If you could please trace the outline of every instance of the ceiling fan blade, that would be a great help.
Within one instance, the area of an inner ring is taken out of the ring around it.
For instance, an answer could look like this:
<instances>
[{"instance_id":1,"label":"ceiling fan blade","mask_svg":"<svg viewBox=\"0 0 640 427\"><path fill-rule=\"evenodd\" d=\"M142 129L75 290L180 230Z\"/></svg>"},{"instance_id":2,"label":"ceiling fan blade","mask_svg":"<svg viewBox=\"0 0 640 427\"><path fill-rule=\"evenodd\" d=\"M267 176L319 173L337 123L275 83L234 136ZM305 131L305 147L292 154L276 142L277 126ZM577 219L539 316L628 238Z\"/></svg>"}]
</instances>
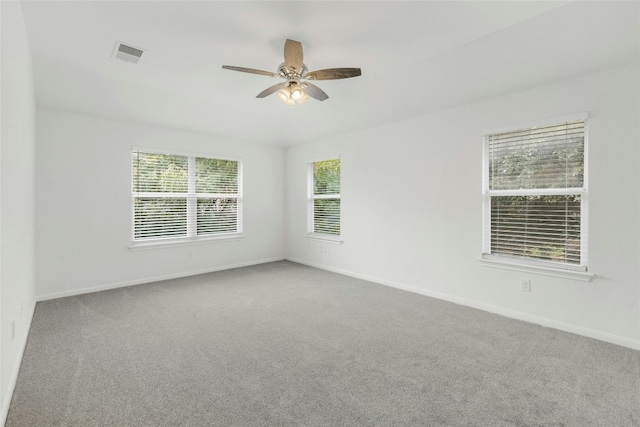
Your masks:
<instances>
[{"instance_id":1,"label":"ceiling fan blade","mask_svg":"<svg viewBox=\"0 0 640 427\"><path fill-rule=\"evenodd\" d=\"M268 76L273 77L279 77L281 76L276 73L255 69L233 66L223 65L222 68L230 70L243 72L248 73Z\"/></svg>"},{"instance_id":2,"label":"ceiling fan blade","mask_svg":"<svg viewBox=\"0 0 640 427\"><path fill-rule=\"evenodd\" d=\"M286 82L282 82L274 85L266 89L256 96L256 98L264 98L276 92L287 84Z\"/></svg>"},{"instance_id":3,"label":"ceiling fan blade","mask_svg":"<svg viewBox=\"0 0 640 427\"><path fill-rule=\"evenodd\" d=\"M327 80L342 79L360 76L361 74L361 68L333 68L331 69L326 69L314 71L307 73L305 77L306 79L315 80Z\"/></svg>"},{"instance_id":4,"label":"ceiling fan blade","mask_svg":"<svg viewBox=\"0 0 640 427\"><path fill-rule=\"evenodd\" d=\"M287 39L285 43L284 51L284 55L285 63L286 67L293 71L299 72L302 70L303 60L303 52L301 43L293 40Z\"/></svg>"},{"instance_id":5,"label":"ceiling fan blade","mask_svg":"<svg viewBox=\"0 0 640 427\"><path fill-rule=\"evenodd\" d=\"M304 90L307 95L317 100L322 101L323 101L329 98L328 96L323 90L316 86L308 82L304 82L302 85Z\"/></svg>"}]
</instances>

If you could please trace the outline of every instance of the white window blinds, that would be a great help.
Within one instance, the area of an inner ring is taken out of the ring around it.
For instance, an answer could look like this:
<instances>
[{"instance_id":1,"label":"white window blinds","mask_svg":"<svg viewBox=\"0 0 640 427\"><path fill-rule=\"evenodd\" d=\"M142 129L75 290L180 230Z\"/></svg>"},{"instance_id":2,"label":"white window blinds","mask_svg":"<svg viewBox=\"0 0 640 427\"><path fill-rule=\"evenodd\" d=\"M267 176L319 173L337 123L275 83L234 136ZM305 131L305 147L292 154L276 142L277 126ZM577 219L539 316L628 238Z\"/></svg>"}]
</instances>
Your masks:
<instances>
[{"instance_id":1,"label":"white window blinds","mask_svg":"<svg viewBox=\"0 0 640 427\"><path fill-rule=\"evenodd\" d=\"M332 159L314 162L309 164L309 187L308 210L308 232L312 234L321 234L337 237L340 235L340 159Z\"/></svg>"},{"instance_id":2,"label":"white window blinds","mask_svg":"<svg viewBox=\"0 0 640 427\"><path fill-rule=\"evenodd\" d=\"M484 256L499 256L532 261L562 268L586 270L586 236L585 133L586 120L578 120L545 126L485 135L485 162L484 181L485 213Z\"/></svg>"},{"instance_id":3,"label":"white window blinds","mask_svg":"<svg viewBox=\"0 0 640 427\"><path fill-rule=\"evenodd\" d=\"M197 197L197 235L237 232L241 231L241 201L239 187L239 161L202 158L195 158L195 184Z\"/></svg>"},{"instance_id":4,"label":"white window blinds","mask_svg":"<svg viewBox=\"0 0 640 427\"><path fill-rule=\"evenodd\" d=\"M241 165L240 161L138 151L133 149L132 159L133 241L139 241L160 239L195 238L220 234L240 233L242 228Z\"/></svg>"}]
</instances>

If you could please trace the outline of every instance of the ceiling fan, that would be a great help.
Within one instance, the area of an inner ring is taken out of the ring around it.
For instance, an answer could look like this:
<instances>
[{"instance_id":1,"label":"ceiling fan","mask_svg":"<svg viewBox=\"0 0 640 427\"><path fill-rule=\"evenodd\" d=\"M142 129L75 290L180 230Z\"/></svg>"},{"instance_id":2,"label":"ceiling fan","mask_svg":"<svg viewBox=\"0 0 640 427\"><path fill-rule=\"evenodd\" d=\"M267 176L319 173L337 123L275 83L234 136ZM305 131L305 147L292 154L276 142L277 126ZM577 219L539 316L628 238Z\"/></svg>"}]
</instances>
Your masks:
<instances>
[{"instance_id":1,"label":"ceiling fan","mask_svg":"<svg viewBox=\"0 0 640 427\"><path fill-rule=\"evenodd\" d=\"M296 105L307 101L310 97L320 101L328 100L328 95L316 85L312 84L307 80L331 80L342 79L360 76L361 72L360 68L335 68L318 70L309 72L307 67L303 62L303 52L301 43L287 38L284 48L284 62L279 65L277 72L272 72L242 67L223 65L221 68L225 69L286 79L285 81L274 85L257 94L257 98L264 98L277 92L280 100L288 105Z\"/></svg>"}]
</instances>

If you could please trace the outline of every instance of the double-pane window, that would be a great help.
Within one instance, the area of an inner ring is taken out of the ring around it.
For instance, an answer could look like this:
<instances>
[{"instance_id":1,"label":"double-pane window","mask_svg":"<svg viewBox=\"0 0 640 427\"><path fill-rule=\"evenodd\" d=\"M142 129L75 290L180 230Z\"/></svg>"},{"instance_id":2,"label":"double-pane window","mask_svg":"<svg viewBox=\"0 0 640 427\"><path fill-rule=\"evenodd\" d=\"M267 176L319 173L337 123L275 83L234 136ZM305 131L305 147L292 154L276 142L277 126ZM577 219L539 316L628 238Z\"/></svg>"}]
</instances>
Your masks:
<instances>
[{"instance_id":1,"label":"double-pane window","mask_svg":"<svg viewBox=\"0 0 640 427\"><path fill-rule=\"evenodd\" d=\"M241 161L132 150L132 159L133 242L166 239L194 239L242 233L242 208Z\"/></svg>"},{"instance_id":2,"label":"double-pane window","mask_svg":"<svg viewBox=\"0 0 640 427\"><path fill-rule=\"evenodd\" d=\"M308 222L308 233L314 235L325 235L330 238L339 238L340 234L340 159L330 159L309 163Z\"/></svg>"},{"instance_id":3,"label":"double-pane window","mask_svg":"<svg viewBox=\"0 0 640 427\"><path fill-rule=\"evenodd\" d=\"M587 193L585 167L585 146L586 120L582 119L548 125L486 135L484 142L484 230L483 253L485 258L500 258L544 266L586 271L587 207Z\"/></svg>"}]
</instances>

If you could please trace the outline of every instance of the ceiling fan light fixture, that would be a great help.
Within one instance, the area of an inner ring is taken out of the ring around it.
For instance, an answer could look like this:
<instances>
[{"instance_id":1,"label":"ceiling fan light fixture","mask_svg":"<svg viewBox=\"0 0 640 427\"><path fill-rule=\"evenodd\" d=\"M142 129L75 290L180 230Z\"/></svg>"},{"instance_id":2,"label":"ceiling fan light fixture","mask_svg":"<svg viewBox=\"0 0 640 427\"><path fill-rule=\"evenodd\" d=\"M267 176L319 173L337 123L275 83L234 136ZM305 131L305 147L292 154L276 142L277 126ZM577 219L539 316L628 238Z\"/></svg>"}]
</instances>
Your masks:
<instances>
[{"instance_id":1,"label":"ceiling fan light fixture","mask_svg":"<svg viewBox=\"0 0 640 427\"><path fill-rule=\"evenodd\" d=\"M281 89L277 94L279 98L282 102L287 103L289 99L285 91L285 89Z\"/></svg>"},{"instance_id":2,"label":"ceiling fan light fixture","mask_svg":"<svg viewBox=\"0 0 640 427\"><path fill-rule=\"evenodd\" d=\"M291 90L291 98L297 101L301 99L305 94L303 90L301 88L297 87Z\"/></svg>"},{"instance_id":3,"label":"ceiling fan light fixture","mask_svg":"<svg viewBox=\"0 0 640 427\"><path fill-rule=\"evenodd\" d=\"M293 105L298 105L306 102L309 98L302 88L295 82L291 82L290 84L284 87L277 92L278 97L284 104L292 106Z\"/></svg>"}]
</instances>

